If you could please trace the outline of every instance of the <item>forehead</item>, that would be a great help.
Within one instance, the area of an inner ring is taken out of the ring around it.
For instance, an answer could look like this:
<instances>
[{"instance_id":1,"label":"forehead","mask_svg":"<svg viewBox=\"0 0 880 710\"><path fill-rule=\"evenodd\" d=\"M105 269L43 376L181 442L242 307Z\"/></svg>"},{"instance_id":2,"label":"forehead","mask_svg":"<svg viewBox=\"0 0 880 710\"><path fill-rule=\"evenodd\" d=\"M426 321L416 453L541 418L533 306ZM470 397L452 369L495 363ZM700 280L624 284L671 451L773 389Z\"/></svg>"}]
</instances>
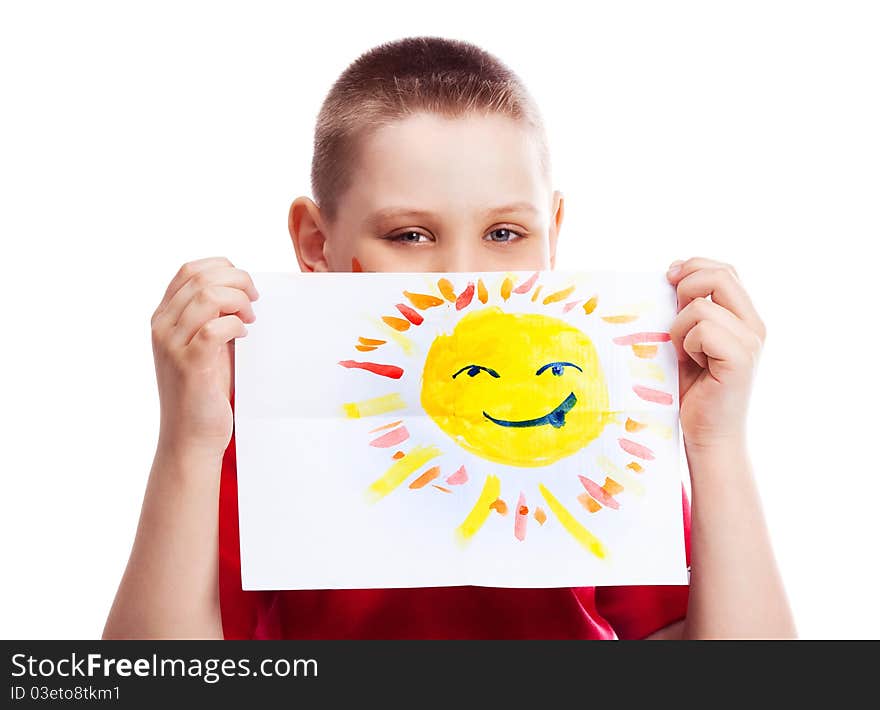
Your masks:
<instances>
[{"instance_id":1,"label":"forehead","mask_svg":"<svg viewBox=\"0 0 880 710\"><path fill-rule=\"evenodd\" d=\"M539 146L533 131L526 125L508 117L496 114L480 115L473 114L455 118L447 118L434 114L420 113L379 128L362 141L355 165L351 195L365 207L379 207L390 202L415 205L441 210L445 207L472 205L483 209L486 205L521 200L542 206L548 194L548 186L541 165Z\"/></svg>"}]
</instances>

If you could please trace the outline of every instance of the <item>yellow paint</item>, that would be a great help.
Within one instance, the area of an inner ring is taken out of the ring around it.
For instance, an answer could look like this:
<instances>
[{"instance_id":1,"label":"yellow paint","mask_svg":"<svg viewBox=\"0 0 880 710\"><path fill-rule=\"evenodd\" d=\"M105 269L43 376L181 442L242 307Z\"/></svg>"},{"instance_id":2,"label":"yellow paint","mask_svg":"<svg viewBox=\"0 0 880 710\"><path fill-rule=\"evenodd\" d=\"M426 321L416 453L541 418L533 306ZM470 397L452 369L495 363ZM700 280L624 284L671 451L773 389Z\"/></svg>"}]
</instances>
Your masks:
<instances>
[{"instance_id":1,"label":"yellow paint","mask_svg":"<svg viewBox=\"0 0 880 710\"><path fill-rule=\"evenodd\" d=\"M612 476L617 480L622 481L627 491L633 493L638 496L642 496L645 492L645 488L644 484L623 468L618 466L610 459L607 456L601 455L597 457L597 463L603 472Z\"/></svg>"},{"instance_id":2,"label":"yellow paint","mask_svg":"<svg viewBox=\"0 0 880 710\"><path fill-rule=\"evenodd\" d=\"M379 478L368 487L366 495L369 502L375 502L387 495L404 482L408 476L428 461L440 455L440 449L434 446L416 446L404 456L398 460Z\"/></svg>"},{"instance_id":3,"label":"yellow paint","mask_svg":"<svg viewBox=\"0 0 880 710\"><path fill-rule=\"evenodd\" d=\"M353 418L358 418L372 416L386 413L392 411L403 409L407 406L399 393L392 393L358 402L351 402L343 404L343 411L346 417Z\"/></svg>"},{"instance_id":4,"label":"yellow paint","mask_svg":"<svg viewBox=\"0 0 880 710\"><path fill-rule=\"evenodd\" d=\"M665 381L665 375L663 370L657 363L646 360L631 360L629 363L629 368L632 375L637 378L649 378L661 382Z\"/></svg>"},{"instance_id":5,"label":"yellow paint","mask_svg":"<svg viewBox=\"0 0 880 710\"><path fill-rule=\"evenodd\" d=\"M412 354L414 347L413 341L408 337L399 332L388 325L384 321L377 319L373 319L373 322L389 336L393 340L398 344L403 352L408 355Z\"/></svg>"},{"instance_id":6,"label":"yellow paint","mask_svg":"<svg viewBox=\"0 0 880 710\"><path fill-rule=\"evenodd\" d=\"M635 357L644 358L653 358L657 353L658 348L656 344L635 343L631 345Z\"/></svg>"},{"instance_id":7,"label":"yellow paint","mask_svg":"<svg viewBox=\"0 0 880 710\"><path fill-rule=\"evenodd\" d=\"M566 298L573 293L577 286L573 285L549 295L543 299L543 304L546 305L564 300Z\"/></svg>"},{"instance_id":8,"label":"yellow paint","mask_svg":"<svg viewBox=\"0 0 880 710\"><path fill-rule=\"evenodd\" d=\"M477 290L478 298L480 302L484 304L487 303L488 297L488 292L486 287L481 277L478 281Z\"/></svg>"},{"instance_id":9,"label":"yellow paint","mask_svg":"<svg viewBox=\"0 0 880 710\"><path fill-rule=\"evenodd\" d=\"M505 301L508 300L511 294L513 286L513 279L510 277L506 277L503 282L501 288L501 296Z\"/></svg>"},{"instance_id":10,"label":"yellow paint","mask_svg":"<svg viewBox=\"0 0 880 710\"><path fill-rule=\"evenodd\" d=\"M614 416L609 410L607 386L597 352L591 340L581 331L564 321L547 315L504 313L497 305L470 312L460 319L452 334L435 337L428 353L422 375L421 403L427 414L460 446L490 461L525 467L543 466L575 453L597 438ZM549 423L520 427L504 426L487 418L509 421L539 420L558 408L573 393L576 403L565 415L563 425L556 427ZM554 375L550 368L536 376L541 367L552 362L571 362L582 368L564 367L561 375ZM480 370L473 378L465 370L453 379L453 374L470 365L477 365L494 370L499 378Z\"/></svg>"},{"instance_id":11,"label":"yellow paint","mask_svg":"<svg viewBox=\"0 0 880 710\"><path fill-rule=\"evenodd\" d=\"M479 498L463 522L456 528L455 535L456 539L460 545L465 545L483 525L489 517L491 510L491 506L500 494L500 479L494 475L488 475Z\"/></svg>"},{"instance_id":12,"label":"yellow paint","mask_svg":"<svg viewBox=\"0 0 880 710\"><path fill-rule=\"evenodd\" d=\"M456 296L453 285L449 279L442 278L436 283L441 293L448 302L456 302Z\"/></svg>"},{"instance_id":13,"label":"yellow paint","mask_svg":"<svg viewBox=\"0 0 880 710\"><path fill-rule=\"evenodd\" d=\"M565 507L543 484L539 483L539 489L550 509L560 521L564 528L586 549L601 559L607 558L608 554L603 544L568 511Z\"/></svg>"},{"instance_id":14,"label":"yellow paint","mask_svg":"<svg viewBox=\"0 0 880 710\"><path fill-rule=\"evenodd\" d=\"M639 315L622 314L618 315L602 316L601 319L606 322L614 324L623 324L632 322L638 319Z\"/></svg>"},{"instance_id":15,"label":"yellow paint","mask_svg":"<svg viewBox=\"0 0 880 710\"><path fill-rule=\"evenodd\" d=\"M532 302L536 302L543 287L544 286L539 284L533 293L531 300Z\"/></svg>"}]
</instances>

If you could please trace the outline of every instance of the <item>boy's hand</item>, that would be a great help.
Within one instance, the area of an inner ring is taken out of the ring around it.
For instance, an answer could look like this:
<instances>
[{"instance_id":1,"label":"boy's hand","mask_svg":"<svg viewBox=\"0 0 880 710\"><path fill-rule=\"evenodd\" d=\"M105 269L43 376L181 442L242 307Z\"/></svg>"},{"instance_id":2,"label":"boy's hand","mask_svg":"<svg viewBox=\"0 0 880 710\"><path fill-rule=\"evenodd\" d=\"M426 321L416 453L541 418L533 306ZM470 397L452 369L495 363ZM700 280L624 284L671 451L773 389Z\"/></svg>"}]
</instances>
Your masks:
<instances>
[{"instance_id":1,"label":"boy's hand","mask_svg":"<svg viewBox=\"0 0 880 710\"><path fill-rule=\"evenodd\" d=\"M233 421L230 403L233 367L233 339L247 334L244 324L256 320L251 303L258 295L250 276L222 256L188 262L182 266L169 285L163 298L151 319L153 351L160 399L161 419L159 442L160 448L174 452L197 450L222 456L231 438Z\"/></svg>"},{"instance_id":2,"label":"boy's hand","mask_svg":"<svg viewBox=\"0 0 880 710\"><path fill-rule=\"evenodd\" d=\"M685 443L690 450L717 450L730 451L745 447L746 417L752 383L767 330L731 265L702 258L692 258L683 262L675 261L666 276L677 289L679 312L669 332L678 354L681 407L680 416Z\"/></svg>"}]
</instances>

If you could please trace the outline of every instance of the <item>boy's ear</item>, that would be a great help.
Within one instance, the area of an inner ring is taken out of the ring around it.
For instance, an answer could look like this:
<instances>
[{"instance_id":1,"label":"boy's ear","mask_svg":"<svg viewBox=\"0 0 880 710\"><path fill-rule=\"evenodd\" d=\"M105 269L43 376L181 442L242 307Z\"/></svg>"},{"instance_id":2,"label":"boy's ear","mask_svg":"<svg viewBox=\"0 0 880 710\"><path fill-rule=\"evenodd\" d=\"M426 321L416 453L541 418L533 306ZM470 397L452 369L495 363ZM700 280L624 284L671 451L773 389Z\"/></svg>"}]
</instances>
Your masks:
<instances>
[{"instance_id":1,"label":"boy's ear","mask_svg":"<svg viewBox=\"0 0 880 710\"><path fill-rule=\"evenodd\" d=\"M300 268L304 272L325 272L329 270L325 251L326 243L326 236L319 208L309 197L298 197L293 202L289 210L288 227Z\"/></svg>"},{"instance_id":2,"label":"boy's ear","mask_svg":"<svg viewBox=\"0 0 880 710\"><path fill-rule=\"evenodd\" d=\"M551 269L555 269L557 245L559 234L560 233L564 215L564 199L562 193L557 190L553 193L551 213L551 221L549 233L549 252Z\"/></svg>"}]
</instances>

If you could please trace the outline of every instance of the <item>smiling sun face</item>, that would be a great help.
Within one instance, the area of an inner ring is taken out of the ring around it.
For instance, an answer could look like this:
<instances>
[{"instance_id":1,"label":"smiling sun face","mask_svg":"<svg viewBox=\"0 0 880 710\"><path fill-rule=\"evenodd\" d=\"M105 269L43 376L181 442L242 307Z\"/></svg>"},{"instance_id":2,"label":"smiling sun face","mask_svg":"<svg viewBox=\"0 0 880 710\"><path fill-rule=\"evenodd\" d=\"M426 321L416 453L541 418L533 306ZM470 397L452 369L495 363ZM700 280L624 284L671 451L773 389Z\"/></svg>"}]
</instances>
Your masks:
<instances>
[{"instance_id":1,"label":"smiling sun face","mask_svg":"<svg viewBox=\"0 0 880 710\"><path fill-rule=\"evenodd\" d=\"M464 448L490 461L523 467L544 466L575 453L598 437L609 420L607 387L595 347L588 337L580 330L559 319L541 314L506 313L497 307L488 307L463 316L451 334L437 336L428 353L422 375L421 403L426 412L446 434Z\"/></svg>"}]
</instances>

